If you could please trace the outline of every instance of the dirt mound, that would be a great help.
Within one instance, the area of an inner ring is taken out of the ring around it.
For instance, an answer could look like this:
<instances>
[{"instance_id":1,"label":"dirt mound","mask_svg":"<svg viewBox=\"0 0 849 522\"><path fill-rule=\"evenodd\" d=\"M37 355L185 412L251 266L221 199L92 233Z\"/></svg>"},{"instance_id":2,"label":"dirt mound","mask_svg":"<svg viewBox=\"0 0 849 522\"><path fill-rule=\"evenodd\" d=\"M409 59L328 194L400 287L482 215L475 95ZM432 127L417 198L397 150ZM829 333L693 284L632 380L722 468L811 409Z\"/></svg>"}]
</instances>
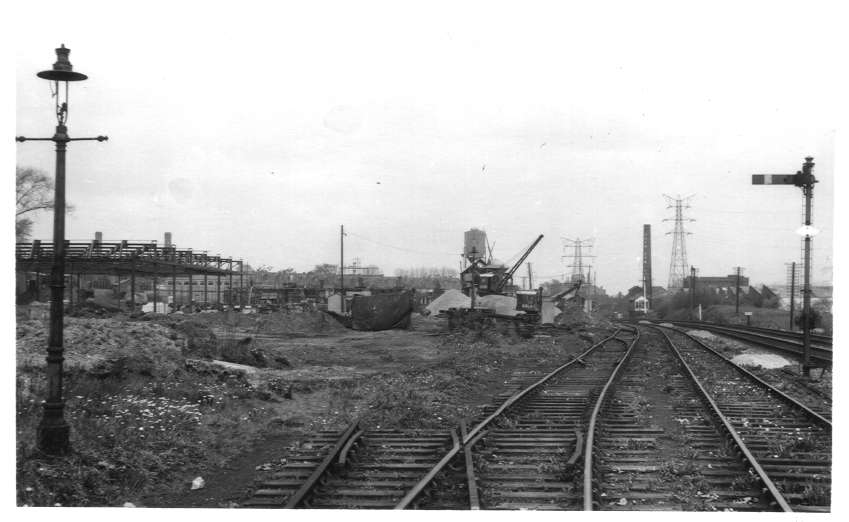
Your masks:
<instances>
[{"instance_id":1,"label":"dirt mound","mask_svg":"<svg viewBox=\"0 0 849 522\"><path fill-rule=\"evenodd\" d=\"M199 321L193 316L188 316L177 314L146 314L138 318L140 323L150 322L158 324L177 332L178 336L184 339L183 348L184 355L189 357L214 358L218 356L218 340L207 322Z\"/></svg>"},{"instance_id":2,"label":"dirt mound","mask_svg":"<svg viewBox=\"0 0 849 522\"><path fill-rule=\"evenodd\" d=\"M430 332L434 333L439 332L443 329L445 323L443 319L438 318L432 315L428 315L416 313L411 314L411 329L422 332Z\"/></svg>"},{"instance_id":3,"label":"dirt mound","mask_svg":"<svg viewBox=\"0 0 849 522\"><path fill-rule=\"evenodd\" d=\"M121 312L120 308L107 304L95 302L94 300L89 300L84 302L74 305L67 315L72 317L99 318L112 317Z\"/></svg>"},{"instance_id":4,"label":"dirt mound","mask_svg":"<svg viewBox=\"0 0 849 522\"><path fill-rule=\"evenodd\" d=\"M252 325L246 330L228 325L214 331L211 325L215 322L200 320L201 314L196 314L189 316L177 314L148 314L140 319L159 324L173 330L183 342L183 356L207 360L221 359L228 362L262 368L289 368L289 362L284 357L257 346L251 332L256 330L257 325Z\"/></svg>"},{"instance_id":5,"label":"dirt mound","mask_svg":"<svg viewBox=\"0 0 849 522\"><path fill-rule=\"evenodd\" d=\"M324 313L317 312L277 312L270 314L263 314L257 317L254 330L258 333L266 333L271 334L280 333L284 334L325 333L344 332L348 330Z\"/></svg>"},{"instance_id":6,"label":"dirt mound","mask_svg":"<svg viewBox=\"0 0 849 522\"><path fill-rule=\"evenodd\" d=\"M568 303L563 306L562 312L555 320L555 324L560 326L577 327L585 327L591 324L592 322L591 318L585 313L580 305Z\"/></svg>"},{"instance_id":7,"label":"dirt mound","mask_svg":"<svg viewBox=\"0 0 849 522\"><path fill-rule=\"evenodd\" d=\"M161 325L123 320L66 317L64 329L64 355L66 368L84 371L102 377L133 373L155 376L164 376L172 374L184 365L180 347L173 332ZM46 322L30 320L17 323L16 359L18 367L43 366L46 352L48 328Z\"/></svg>"},{"instance_id":8,"label":"dirt mound","mask_svg":"<svg viewBox=\"0 0 849 522\"><path fill-rule=\"evenodd\" d=\"M240 339L236 338L231 338L223 339L219 346L220 348L218 358L227 362L250 366L258 368L290 368L290 361L281 355L273 351L256 346L252 337L245 337Z\"/></svg>"}]
</instances>

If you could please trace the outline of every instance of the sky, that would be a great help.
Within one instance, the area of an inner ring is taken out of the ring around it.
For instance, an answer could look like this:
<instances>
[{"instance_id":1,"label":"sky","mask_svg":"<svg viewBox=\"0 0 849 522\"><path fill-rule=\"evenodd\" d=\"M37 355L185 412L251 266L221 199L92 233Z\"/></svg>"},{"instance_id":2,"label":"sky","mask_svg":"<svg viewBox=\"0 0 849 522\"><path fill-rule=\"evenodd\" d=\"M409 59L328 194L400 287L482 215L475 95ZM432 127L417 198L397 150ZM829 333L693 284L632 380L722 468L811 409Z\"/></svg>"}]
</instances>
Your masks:
<instances>
[{"instance_id":1,"label":"sky","mask_svg":"<svg viewBox=\"0 0 849 522\"><path fill-rule=\"evenodd\" d=\"M69 130L72 137L108 135L110 141L69 144L67 238L88 241L100 230L106 240L161 240L170 231L177 246L245 260L250 265L305 271L320 263L339 263L339 225L346 228L346 265L355 257L392 275L399 267L458 267L465 229L484 228L499 260L513 259L540 234L546 236L530 257L538 281L568 274L564 238L593 239L591 263L599 284L613 294L640 283L643 223L652 225L654 285L667 286L674 215L664 196L691 196L686 214L688 263L705 275L727 275L740 265L755 284L783 282L786 263L800 260L803 196L796 186L751 186L751 173L796 173L807 155L815 158L814 226L822 232L814 239L813 280L830 283L833 266L836 110L842 83L837 75L838 19L830 3L806 3L804 9L780 2L670 2L495 3L253 2L147 2L132 11L115 2L20 3L14 29L14 134L50 137L55 124L48 82L34 76L55 61L54 48L64 42L75 68L90 79L71 86ZM30 141L13 147L15 164L54 172L52 145ZM33 237L51 240L52 214L37 215Z\"/></svg>"}]
</instances>

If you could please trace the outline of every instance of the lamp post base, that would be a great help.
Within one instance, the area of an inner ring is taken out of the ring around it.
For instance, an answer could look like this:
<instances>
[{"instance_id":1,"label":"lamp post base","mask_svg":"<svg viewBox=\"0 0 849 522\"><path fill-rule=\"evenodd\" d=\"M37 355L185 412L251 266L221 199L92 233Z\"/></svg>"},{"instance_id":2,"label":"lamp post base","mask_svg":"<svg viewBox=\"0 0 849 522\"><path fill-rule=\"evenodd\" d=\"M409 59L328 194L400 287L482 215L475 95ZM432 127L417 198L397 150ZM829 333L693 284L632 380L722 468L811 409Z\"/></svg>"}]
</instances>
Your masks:
<instances>
[{"instance_id":1,"label":"lamp post base","mask_svg":"<svg viewBox=\"0 0 849 522\"><path fill-rule=\"evenodd\" d=\"M45 416L37 428L37 433L36 433L38 449L43 452L50 455L67 455L70 451L70 443L69 439L70 431L70 427L62 417L53 419Z\"/></svg>"}]
</instances>

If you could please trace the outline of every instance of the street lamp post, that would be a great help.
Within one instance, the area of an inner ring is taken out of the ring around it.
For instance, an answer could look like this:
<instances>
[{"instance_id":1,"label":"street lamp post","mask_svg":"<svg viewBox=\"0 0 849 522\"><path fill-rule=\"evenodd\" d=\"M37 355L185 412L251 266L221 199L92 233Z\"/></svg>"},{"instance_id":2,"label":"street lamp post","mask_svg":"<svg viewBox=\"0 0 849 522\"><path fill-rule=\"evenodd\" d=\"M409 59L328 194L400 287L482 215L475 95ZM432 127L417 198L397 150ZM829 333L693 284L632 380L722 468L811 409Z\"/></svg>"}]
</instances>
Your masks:
<instances>
[{"instance_id":1,"label":"street lamp post","mask_svg":"<svg viewBox=\"0 0 849 522\"><path fill-rule=\"evenodd\" d=\"M51 69L37 73L38 77L55 83L56 112L57 124L54 135L50 138L29 138L19 135L15 141L53 141L56 145L56 159L53 236L54 252L50 280L51 294L46 376L48 389L42 418L37 429L37 445L41 451L52 455L66 454L70 449L69 437L70 428L64 417L65 404L62 391L63 353L63 316L65 253L65 157L68 142L88 140L107 141L106 135L93 138L70 138L66 126L68 115L68 83L87 79L86 75L74 71L68 58L70 51L63 44L56 50L57 60Z\"/></svg>"}]
</instances>

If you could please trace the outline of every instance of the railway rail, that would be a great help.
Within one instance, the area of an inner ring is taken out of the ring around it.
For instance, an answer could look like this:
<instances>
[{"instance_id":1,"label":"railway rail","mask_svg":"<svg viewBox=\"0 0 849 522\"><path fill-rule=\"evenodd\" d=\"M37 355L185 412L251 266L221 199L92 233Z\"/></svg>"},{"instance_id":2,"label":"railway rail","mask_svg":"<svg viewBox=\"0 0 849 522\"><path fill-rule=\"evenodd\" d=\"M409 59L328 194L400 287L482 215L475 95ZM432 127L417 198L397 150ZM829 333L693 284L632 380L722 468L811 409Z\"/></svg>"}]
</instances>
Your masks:
<instances>
[{"instance_id":1,"label":"railway rail","mask_svg":"<svg viewBox=\"0 0 849 522\"><path fill-rule=\"evenodd\" d=\"M801 341L804 336L802 332L771 328L760 327L737 324L732 325L709 322L683 321L671 321L672 323L690 327L706 326L713 326L730 328L734 328L743 331L759 333L772 336L777 336L788 339ZM831 346L833 338L827 335L812 333L810 337L812 342L826 346Z\"/></svg>"},{"instance_id":2,"label":"railway rail","mask_svg":"<svg viewBox=\"0 0 849 522\"><path fill-rule=\"evenodd\" d=\"M530 387L515 395L467 433L462 440L463 460L453 472L435 468L395 508L480 509L525 509L548 510L580 509L582 493L575 480L579 472L585 443L586 421L598 395L636 341L637 333L620 329L613 335L596 344L575 361L561 367ZM460 501L444 492L463 492L464 486L467 496Z\"/></svg>"},{"instance_id":3,"label":"railway rail","mask_svg":"<svg viewBox=\"0 0 849 522\"><path fill-rule=\"evenodd\" d=\"M801 334L779 330L755 329L750 327L721 325L710 323L679 321L671 321L670 324L686 328L704 330L731 338L760 346L771 350L775 350L799 357L803 354L803 344L801 340ZM820 366L831 367L832 361L832 348L831 337L823 336L811 336L811 361Z\"/></svg>"},{"instance_id":4,"label":"railway rail","mask_svg":"<svg viewBox=\"0 0 849 522\"><path fill-rule=\"evenodd\" d=\"M543 377L533 370L518 373L511 386L473 423L443 430L364 430L356 421L341 432L318 434L274 479L264 482L246 506L329 508L460 509L830 511L831 423L824 413L805 406L677 328L641 325L637 328L622 328Z\"/></svg>"},{"instance_id":5,"label":"railway rail","mask_svg":"<svg viewBox=\"0 0 849 522\"><path fill-rule=\"evenodd\" d=\"M760 378L785 393L793 397L800 402L824 417L831 420L832 400L831 394L825 391L820 387L808 382L787 368L780 370L773 370L756 367L750 370ZM675 322L669 323L682 328L685 324L689 328L700 323ZM771 334L778 331L761 328L757 328L761 331L766 331ZM794 333L792 332L780 332L784 333Z\"/></svg>"},{"instance_id":6,"label":"railway rail","mask_svg":"<svg viewBox=\"0 0 849 522\"><path fill-rule=\"evenodd\" d=\"M469 429L464 425L452 430L422 430L412 431L362 430L357 421L330 437L326 432L303 446L309 450L294 456L276 477L262 483L245 505L257 507L371 508L446 507L434 503L436 488L431 485L435 478L443 482L452 473L448 465L459 456L468 458L472 447L481 442L504 445L508 452L521 448L516 431L524 435L537 434L537 439L526 439L524 444L537 443L547 446L551 463L557 463L564 452L572 453L581 446L581 434L573 428L584 412L599 379L603 381L614 363L620 360L629 343L629 330L617 329L614 333L592 346L576 357L547 374L527 370L519 373L510 387L497 398L503 402L484 411L479 422ZM499 502L496 487L515 489L513 485L496 480L478 489L474 479L471 488L480 492L478 499L487 508ZM525 482L534 491L541 458L528 456L535 464L525 463L523 478L503 475L515 482ZM522 499L536 498L526 491L501 507L518 507ZM550 507L558 507L550 490L544 487L540 497L547 497ZM493 462L492 470L504 469L504 463ZM566 373L571 375L571 384L564 383ZM564 407L569 411L561 414L555 410ZM470 493L465 490L459 498L467 498ZM470 482L461 480L461 486L467 488ZM557 487L556 481L550 481L547 487ZM449 494L441 499L450 503ZM459 509L469 509L467 502ZM491 477L484 472L483 481Z\"/></svg>"},{"instance_id":7,"label":"railway rail","mask_svg":"<svg viewBox=\"0 0 849 522\"><path fill-rule=\"evenodd\" d=\"M748 471L752 468L732 449L736 445L699 392L699 385L685 369L663 334L652 328L642 328L641 338L617 378L599 399L597 410L591 420L592 429L587 447L587 461L584 472L584 510L764 511L775 510L777 502L762 495L762 483Z\"/></svg>"},{"instance_id":8,"label":"railway rail","mask_svg":"<svg viewBox=\"0 0 849 522\"><path fill-rule=\"evenodd\" d=\"M699 389L747 462L779 507L785 511L801 511L826 512L830 510L831 484L831 424L830 420L737 365L689 334L673 328L662 328L663 334L687 371L698 384Z\"/></svg>"}]
</instances>

